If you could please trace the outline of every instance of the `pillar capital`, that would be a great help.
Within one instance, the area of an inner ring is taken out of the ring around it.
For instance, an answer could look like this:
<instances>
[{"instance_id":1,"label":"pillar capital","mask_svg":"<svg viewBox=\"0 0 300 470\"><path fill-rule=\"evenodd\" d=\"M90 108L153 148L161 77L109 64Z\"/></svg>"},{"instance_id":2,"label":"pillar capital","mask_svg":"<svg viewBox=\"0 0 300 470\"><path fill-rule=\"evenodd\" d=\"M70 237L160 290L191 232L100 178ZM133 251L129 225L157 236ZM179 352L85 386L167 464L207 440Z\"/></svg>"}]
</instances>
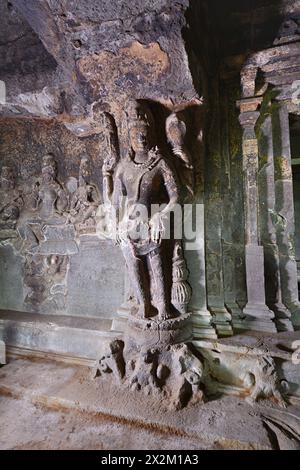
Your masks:
<instances>
[{"instance_id":1,"label":"pillar capital","mask_svg":"<svg viewBox=\"0 0 300 470\"><path fill-rule=\"evenodd\" d=\"M241 114L244 113L253 112L259 109L260 106L262 102L263 98L262 96L254 96L252 97L245 97L237 101L237 106L239 107Z\"/></svg>"},{"instance_id":2,"label":"pillar capital","mask_svg":"<svg viewBox=\"0 0 300 470\"><path fill-rule=\"evenodd\" d=\"M248 98L244 98L236 102L240 110L239 121L243 129L246 133L245 138L247 138L247 131L253 131L257 121L260 115L259 108L262 101L262 97L252 97Z\"/></svg>"},{"instance_id":3,"label":"pillar capital","mask_svg":"<svg viewBox=\"0 0 300 470\"><path fill-rule=\"evenodd\" d=\"M260 115L260 113L256 111L249 111L245 112L242 112L239 116L239 120L240 124L244 130L249 129L247 128L253 129Z\"/></svg>"}]
</instances>

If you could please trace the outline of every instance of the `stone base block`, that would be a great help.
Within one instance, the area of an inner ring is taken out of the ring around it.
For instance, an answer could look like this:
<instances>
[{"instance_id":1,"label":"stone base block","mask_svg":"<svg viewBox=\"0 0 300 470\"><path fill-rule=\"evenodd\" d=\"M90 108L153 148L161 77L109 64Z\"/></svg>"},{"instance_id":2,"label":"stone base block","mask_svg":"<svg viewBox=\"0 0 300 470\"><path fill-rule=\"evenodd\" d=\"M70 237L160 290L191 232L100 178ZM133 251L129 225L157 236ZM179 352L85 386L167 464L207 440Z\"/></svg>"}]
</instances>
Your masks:
<instances>
[{"instance_id":1,"label":"stone base block","mask_svg":"<svg viewBox=\"0 0 300 470\"><path fill-rule=\"evenodd\" d=\"M277 331L280 332L294 331L294 328L292 324L290 319L286 318L277 318L276 317L275 322L277 329Z\"/></svg>"},{"instance_id":2,"label":"stone base block","mask_svg":"<svg viewBox=\"0 0 300 470\"><path fill-rule=\"evenodd\" d=\"M50 354L67 359L71 362L79 362L94 361L102 353L113 338L117 337L121 334L116 332L111 332L111 320L106 319L102 319L66 316L34 314L11 311L0 311L0 339L6 343L8 353L30 355Z\"/></svg>"},{"instance_id":3,"label":"stone base block","mask_svg":"<svg viewBox=\"0 0 300 470\"><path fill-rule=\"evenodd\" d=\"M176 317L163 321L156 320L157 317L146 319L139 319L133 316L129 316L125 336L129 341L133 340L134 344L139 347L145 349L153 347L159 348L174 344L186 342L192 339L191 313L189 312Z\"/></svg>"},{"instance_id":4,"label":"stone base block","mask_svg":"<svg viewBox=\"0 0 300 470\"><path fill-rule=\"evenodd\" d=\"M273 333L278 332L274 320L274 313L264 304L247 304L243 310L243 317L239 323L236 319L235 322L235 330L237 331L241 330L260 331L264 332Z\"/></svg>"},{"instance_id":5,"label":"stone base block","mask_svg":"<svg viewBox=\"0 0 300 470\"><path fill-rule=\"evenodd\" d=\"M118 332L124 332L126 328L128 320L128 317L126 316L123 317L119 315L112 320L111 331Z\"/></svg>"},{"instance_id":6,"label":"stone base block","mask_svg":"<svg viewBox=\"0 0 300 470\"><path fill-rule=\"evenodd\" d=\"M231 336L233 335L233 331L231 323L231 315L225 307L219 306L221 307L210 307L211 312L213 315L213 323L215 326L218 336Z\"/></svg>"}]
</instances>

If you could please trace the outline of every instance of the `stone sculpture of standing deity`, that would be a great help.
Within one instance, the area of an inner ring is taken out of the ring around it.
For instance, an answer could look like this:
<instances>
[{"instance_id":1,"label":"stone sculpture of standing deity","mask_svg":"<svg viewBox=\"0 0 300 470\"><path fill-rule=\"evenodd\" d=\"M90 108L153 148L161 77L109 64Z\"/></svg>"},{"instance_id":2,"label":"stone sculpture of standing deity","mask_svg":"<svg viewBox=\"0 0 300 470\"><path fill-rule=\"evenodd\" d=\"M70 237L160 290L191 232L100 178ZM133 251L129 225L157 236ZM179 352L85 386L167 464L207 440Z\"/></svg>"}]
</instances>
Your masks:
<instances>
[{"instance_id":1,"label":"stone sculpture of standing deity","mask_svg":"<svg viewBox=\"0 0 300 470\"><path fill-rule=\"evenodd\" d=\"M118 240L120 244L125 258L138 306L135 314L140 318L147 318L155 316L158 311L158 318L162 321L176 316L176 312L171 303L171 274L164 267L164 262L167 257L166 252L168 241L163 239L164 221L177 203L179 198L178 185L175 173L155 145L154 124L153 116L148 106L139 102L135 102L127 107L129 140L131 145L131 151L127 157L120 160L116 168L114 178L113 203L120 215L122 196L126 202L126 207L118 226ZM142 220L138 215L141 207L147 210L147 220ZM164 204L164 209L152 214L151 206Z\"/></svg>"},{"instance_id":2,"label":"stone sculpture of standing deity","mask_svg":"<svg viewBox=\"0 0 300 470\"><path fill-rule=\"evenodd\" d=\"M38 210L41 218L46 220L51 217L61 215L68 205L68 199L64 190L60 184L56 179L56 163L53 156L50 154L46 154L42 160L42 179L41 184L37 183L34 188L33 195L33 209Z\"/></svg>"}]
</instances>

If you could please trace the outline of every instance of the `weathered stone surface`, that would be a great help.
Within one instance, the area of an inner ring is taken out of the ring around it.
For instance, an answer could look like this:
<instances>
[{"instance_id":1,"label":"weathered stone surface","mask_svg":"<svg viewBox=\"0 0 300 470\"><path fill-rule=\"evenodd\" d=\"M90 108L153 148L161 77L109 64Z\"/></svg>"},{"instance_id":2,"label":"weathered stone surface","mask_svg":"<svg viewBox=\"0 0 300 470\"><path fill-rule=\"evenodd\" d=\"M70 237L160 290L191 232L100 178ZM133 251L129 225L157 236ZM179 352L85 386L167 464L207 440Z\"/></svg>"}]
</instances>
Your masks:
<instances>
[{"instance_id":1,"label":"weathered stone surface","mask_svg":"<svg viewBox=\"0 0 300 470\"><path fill-rule=\"evenodd\" d=\"M101 241L97 238L88 236L80 242L79 253L75 255L71 258L67 279L67 297L66 312L71 315L88 316L96 316L106 318L111 318L116 312L123 300L124 278L124 263L120 249L108 241Z\"/></svg>"},{"instance_id":2,"label":"weathered stone surface","mask_svg":"<svg viewBox=\"0 0 300 470\"><path fill-rule=\"evenodd\" d=\"M11 245L0 246L0 254L1 258L0 269L0 309L8 309L22 310L23 306L24 291L23 278L23 258L14 251Z\"/></svg>"},{"instance_id":3,"label":"weathered stone surface","mask_svg":"<svg viewBox=\"0 0 300 470\"><path fill-rule=\"evenodd\" d=\"M145 407L145 396L136 391L125 393L109 382L90 382L89 372L86 367L80 367L68 364L58 364L51 361L27 361L23 359L17 359L0 371L1 386L3 391L13 396L21 396L32 403L45 407L66 409L71 417L76 410L80 410L86 426L88 412L92 414L94 427L96 417L100 416L102 421L108 413L115 419L137 426L137 431L132 434L140 435L144 429L155 427L156 433L162 431L165 436L159 440L170 439L168 430L176 435L184 433L185 436L201 437L204 441L206 449L211 448L212 441L221 449L279 449L277 441L271 440L263 421L263 417L276 418L290 425L292 429L297 430L298 412L292 407L285 411L260 406L254 413L253 407L236 397L227 397L197 406L188 407L178 411L166 410L162 404L160 397L147 397L149 406ZM147 438L147 445L131 441L127 443L127 448L148 448L151 444ZM106 445L112 448L112 431ZM184 438L180 435L180 442L177 448L181 448ZM155 449L162 446L161 442L157 441ZM119 449L123 446L117 443L115 448ZM82 424L79 429L82 437ZM194 446L199 449L199 442ZM97 432L97 442L99 442L99 437ZM122 442L124 438L123 431Z\"/></svg>"},{"instance_id":4,"label":"weathered stone surface","mask_svg":"<svg viewBox=\"0 0 300 470\"><path fill-rule=\"evenodd\" d=\"M73 317L66 315L44 315L1 310L0 315L0 338L6 343L6 347L13 354L27 355L35 357L42 356L47 353L56 359L63 358L67 361L75 363L86 363L92 365L98 355L104 353L113 337L116 337L117 333L110 333L111 321L109 320L83 317Z\"/></svg>"}]
</instances>

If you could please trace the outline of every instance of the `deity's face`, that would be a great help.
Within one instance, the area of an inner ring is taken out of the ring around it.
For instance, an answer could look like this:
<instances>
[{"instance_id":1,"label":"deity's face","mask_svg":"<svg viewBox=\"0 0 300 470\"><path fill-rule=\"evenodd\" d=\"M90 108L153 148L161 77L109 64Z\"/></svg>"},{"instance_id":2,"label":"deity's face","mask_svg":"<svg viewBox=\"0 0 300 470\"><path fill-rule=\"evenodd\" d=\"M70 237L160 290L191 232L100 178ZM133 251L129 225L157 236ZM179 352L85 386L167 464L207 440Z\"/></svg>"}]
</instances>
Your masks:
<instances>
[{"instance_id":1,"label":"deity's face","mask_svg":"<svg viewBox=\"0 0 300 470\"><path fill-rule=\"evenodd\" d=\"M129 132L130 141L132 149L136 152L144 152L149 150L151 137L149 124L143 120L134 122L130 127Z\"/></svg>"}]
</instances>

